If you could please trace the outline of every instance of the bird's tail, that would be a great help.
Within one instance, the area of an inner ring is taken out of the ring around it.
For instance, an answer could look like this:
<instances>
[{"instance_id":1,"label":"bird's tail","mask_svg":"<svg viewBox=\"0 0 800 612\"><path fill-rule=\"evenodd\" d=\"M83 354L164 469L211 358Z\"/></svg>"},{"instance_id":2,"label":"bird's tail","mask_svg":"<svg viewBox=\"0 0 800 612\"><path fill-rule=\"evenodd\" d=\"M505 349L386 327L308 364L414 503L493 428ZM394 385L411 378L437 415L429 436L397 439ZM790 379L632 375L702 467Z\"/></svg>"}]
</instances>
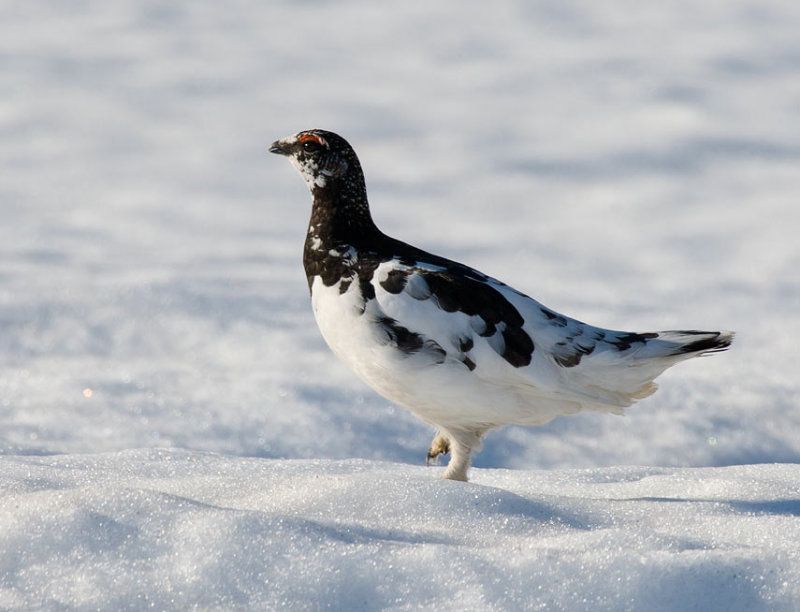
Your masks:
<instances>
[{"instance_id":1,"label":"bird's tail","mask_svg":"<svg viewBox=\"0 0 800 612\"><path fill-rule=\"evenodd\" d=\"M639 370L642 385L630 391L629 397L633 402L651 395L658 389L654 379L668 368L687 359L725 351L731 346L735 333L730 331L669 330L657 332L654 338L647 340L644 347L633 355L630 365L637 364L641 367L630 369Z\"/></svg>"},{"instance_id":2,"label":"bird's tail","mask_svg":"<svg viewBox=\"0 0 800 612\"><path fill-rule=\"evenodd\" d=\"M658 332L655 337L647 341L646 345L636 355L637 359L678 357L677 361L684 359L723 351L728 349L732 343L735 332L727 331L670 330Z\"/></svg>"},{"instance_id":3,"label":"bird's tail","mask_svg":"<svg viewBox=\"0 0 800 612\"><path fill-rule=\"evenodd\" d=\"M580 384L573 390L585 394L586 409L616 411L653 394L658 389L654 379L670 367L687 359L726 350L733 341L734 333L729 331L671 330L638 335L644 340L640 346L629 351L605 351L597 355L584 370L574 372L574 380Z\"/></svg>"}]
</instances>

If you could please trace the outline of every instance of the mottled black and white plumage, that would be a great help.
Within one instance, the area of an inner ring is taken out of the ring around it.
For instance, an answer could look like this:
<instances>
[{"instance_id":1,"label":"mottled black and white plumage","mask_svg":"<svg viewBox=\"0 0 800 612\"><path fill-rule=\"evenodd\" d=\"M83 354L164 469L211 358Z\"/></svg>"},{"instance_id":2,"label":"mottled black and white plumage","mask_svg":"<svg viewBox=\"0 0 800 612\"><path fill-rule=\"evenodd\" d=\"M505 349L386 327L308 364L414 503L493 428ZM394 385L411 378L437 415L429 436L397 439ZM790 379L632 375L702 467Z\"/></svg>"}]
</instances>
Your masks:
<instances>
[{"instance_id":1,"label":"mottled black and white plumage","mask_svg":"<svg viewBox=\"0 0 800 612\"><path fill-rule=\"evenodd\" d=\"M311 130L274 142L269 151L287 156L302 174L312 192L313 204L303 255L316 320L329 347L375 390L440 429L429 450L429 459L447 451L452 455L444 477L465 481L471 454L487 431L508 424L543 424L556 416L587 410L616 413L657 390L653 380L669 367L685 359L726 349L732 342L732 332L674 331L635 333L598 328L557 313L520 292L465 265L426 252L383 234L371 219L362 169L354 151L342 137L327 131Z\"/></svg>"}]
</instances>

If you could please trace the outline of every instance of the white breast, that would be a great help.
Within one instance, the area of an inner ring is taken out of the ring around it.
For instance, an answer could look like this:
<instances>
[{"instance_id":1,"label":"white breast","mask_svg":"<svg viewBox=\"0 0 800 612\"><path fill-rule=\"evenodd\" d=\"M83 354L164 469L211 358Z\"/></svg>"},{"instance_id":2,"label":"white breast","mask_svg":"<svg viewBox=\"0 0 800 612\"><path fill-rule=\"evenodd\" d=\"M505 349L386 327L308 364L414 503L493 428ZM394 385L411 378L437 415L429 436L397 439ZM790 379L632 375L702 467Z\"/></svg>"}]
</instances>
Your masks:
<instances>
[{"instance_id":1,"label":"white breast","mask_svg":"<svg viewBox=\"0 0 800 612\"><path fill-rule=\"evenodd\" d=\"M311 289L312 306L316 321L323 337L333 352L341 359L357 371L364 362L368 362L376 347L369 340L370 331L362 311L363 303L357 282L351 283L347 291L340 293L340 283L327 287L318 275L313 281Z\"/></svg>"},{"instance_id":2,"label":"white breast","mask_svg":"<svg viewBox=\"0 0 800 612\"><path fill-rule=\"evenodd\" d=\"M372 299L365 306L357 280L352 282L344 293L339 293L340 282L327 288L320 278L316 277L312 285L312 304L316 320L323 337L333 352L370 386L389 399L408 407L419 403L419 393L414 378L421 368L429 365L431 361L404 355L388 342L376 321L384 314L377 311L377 303Z\"/></svg>"}]
</instances>

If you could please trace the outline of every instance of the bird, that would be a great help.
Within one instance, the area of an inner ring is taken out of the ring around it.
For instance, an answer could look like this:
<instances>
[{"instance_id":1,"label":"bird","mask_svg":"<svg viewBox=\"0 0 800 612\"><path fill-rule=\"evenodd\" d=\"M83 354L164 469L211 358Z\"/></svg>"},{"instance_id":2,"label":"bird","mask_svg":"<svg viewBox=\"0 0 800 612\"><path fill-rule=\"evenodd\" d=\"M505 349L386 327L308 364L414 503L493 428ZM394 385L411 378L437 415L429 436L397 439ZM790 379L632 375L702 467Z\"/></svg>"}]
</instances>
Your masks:
<instances>
[{"instance_id":1,"label":"bird","mask_svg":"<svg viewBox=\"0 0 800 612\"><path fill-rule=\"evenodd\" d=\"M654 379L671 366L690 358L726 350L732 343L734 332L686 330L630 332L598 328L554 311L520 291L469 266L422 250L385 234L373 223L363 171L355 151L345 139L330 131L311 129L274 141L268 151L287 157L304 178L313 199L302 256L316 324L330 349L376 392L410 411L437 430L427 454L427 463L447 453L450 457L442 478L466 482L471 460L487 432L510 424L541 425L559 416L588 411L622 414L625 408L657 391Z\"/></svg>"}]
</instances>

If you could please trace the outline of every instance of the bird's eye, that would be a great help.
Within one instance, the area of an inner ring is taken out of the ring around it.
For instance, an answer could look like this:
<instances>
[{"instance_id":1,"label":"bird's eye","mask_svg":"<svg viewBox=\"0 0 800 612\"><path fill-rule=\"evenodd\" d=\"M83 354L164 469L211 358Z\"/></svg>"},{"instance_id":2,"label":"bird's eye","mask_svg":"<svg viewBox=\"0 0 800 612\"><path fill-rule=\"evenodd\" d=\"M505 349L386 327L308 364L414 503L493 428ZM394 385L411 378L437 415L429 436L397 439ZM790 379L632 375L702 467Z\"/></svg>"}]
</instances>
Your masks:
<instances>
[{"instance_id":1,"label":"bird's eye","mask_svg":"<svg viewBox=\"0 0 800 612\"><path fill-rule=\"evenodd\" d=\"M322 149L322 146L318 142L311 140L307 140L302 143L302 147L305 152L313 153Z\"/></svg>"}]
</instances>

